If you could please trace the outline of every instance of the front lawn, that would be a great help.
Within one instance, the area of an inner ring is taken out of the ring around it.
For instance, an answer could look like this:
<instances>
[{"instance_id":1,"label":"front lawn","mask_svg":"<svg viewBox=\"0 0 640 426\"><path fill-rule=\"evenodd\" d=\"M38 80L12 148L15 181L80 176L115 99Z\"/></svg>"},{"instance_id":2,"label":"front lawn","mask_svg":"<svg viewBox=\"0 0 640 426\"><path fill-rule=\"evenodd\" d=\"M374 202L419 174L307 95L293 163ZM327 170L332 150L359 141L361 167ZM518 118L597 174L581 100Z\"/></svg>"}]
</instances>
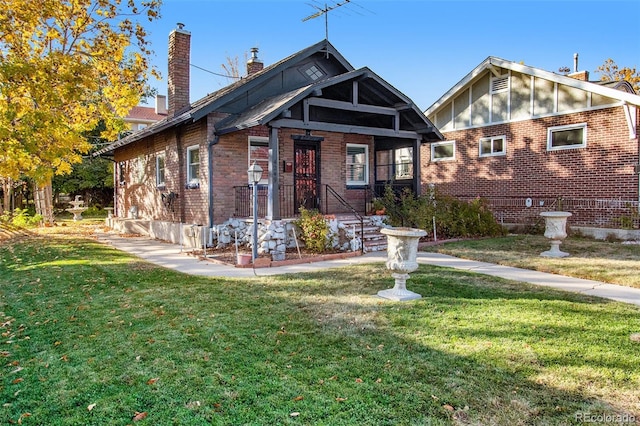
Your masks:
<instances>
[{"instance_id":1,"label":"front lawn","mask_svg":"<svg viewBox=\"0 0 640 426\"><path fill-rule=\"evenodd\" d=\"M457 241L423 248L423 250L433 251L468 259L569 276L640 288L640 245L598 240L578 237L569 237L561 243L560 250L570 253L570 257L560 258L541 257L540 253L550 249L549 240L541 235L529 235L523 234L504 237Z\"/></svg>"},{"instance_id":2,"label":"front lawn","mask_svg":"<svg viewBox=\"0 0 640 426\"><path fill-rule=\"evenodd\" d=\"M50 233L45 236L32 235L4 242L0 249L0 305L2 377L0 384L0 419L8 424L101 425L311 424L316 425L581 424L597 415L618 419L640 418L640 345L629 337L640 330L640 309L629 305L520 284L486 276L423 265L412 274L407 287L423 295L423 299L406 303L385 302L373 295L394 283L382 264L356 266L315 273L238 280L195 277L160 268L82 236Z\"/></svg>"}]
</instances>

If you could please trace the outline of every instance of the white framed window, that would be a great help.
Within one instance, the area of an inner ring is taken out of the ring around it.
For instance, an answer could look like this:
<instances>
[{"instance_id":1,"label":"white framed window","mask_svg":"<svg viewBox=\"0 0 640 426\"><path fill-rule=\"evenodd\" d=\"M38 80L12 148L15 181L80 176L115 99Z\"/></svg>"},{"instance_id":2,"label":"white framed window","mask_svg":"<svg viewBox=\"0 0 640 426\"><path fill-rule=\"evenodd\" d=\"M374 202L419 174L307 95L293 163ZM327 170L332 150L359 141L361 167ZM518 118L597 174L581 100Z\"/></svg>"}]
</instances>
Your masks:
<instances>
[{"instance_id":1,"label":"white framed window","mask_svg":"<svg viewBox=\"0 0 640 426\"><path fill-rule=\"evenodd\" d=\"M198 188L200 183L199 178L200 161L199 154L199 145L187 147L187 155L186 159L187 165L187 188Z\"/></svg>"},{"instance_id":2,"label":"white framed window","mask_svg":"<svg viewBox=\"0 0 640 426\"><path fill-rule=\"evenodd\" d=\"M404 148L400 148L395 150L395 179L409 179L413 178L413 147L406 147Z\"/></svg>"},{"instance_id":3,"label":"white framed window","mask_svg":"<svg viewBox=\"0 0 640 426\"><path fill-rule=\"evenodd\" d=\"M547 150L551 151L558 150L580 148L586 147L587 139L587 123L581 123L579 124L567 125L551 127L547 128Z\"/></svg>"},{"instance_id":4,"label":"white framed window","mask_svg":"<svg viewBox=\"0 0 640 426\"><path fill-rule=\"evenodd\" d=\"M262 177L258 184L261 185L268 185L269 167L269 141L268 137L249 136L249 146L248 163L247 170L254 162L263 169ZM247 182L251 185L254 182Z\"/></svg>"},{"instance_id":5,"label":"white framed window","mask_svg":"<svg viewBox=\"0 0 640 426\"><path fill-rule=\"evenodd\" d=\"M346 185L351 186L368 185L369 165L368 145L356 144L346 144Z\"/></svg>"},{"instance_id":6,"label":"white framed window","mask_svg":"<svg viewBox=\"0 0 640 426\"><path fill-rule=\"evenodd\" d=\"M494 156L502 156L506 154L506 136L502 135L498 136L483 138L481 138L479 142L479 157Z\"/></svg>"},{"instance_id":7,"label":"white framed window","mask_svg":"<svg viewBox=\"0 0 640 426\"><path fill-rule=\"evenodd\" d=\"M166 185L165 178L165 172L166 154L164 152L156 154L156 187L163 187Z\"/></svg>"},{"instance_id":8,"label":"white framed window","mask_svg":"<svg viewBox=\"0 0 640 426\"><path fill-rule=\"evenodd\" d=\"M435 162L440 161L455 160L455 141L446 141L444 142L431 143L431 160Z\"/></svg>"}]
</instances>

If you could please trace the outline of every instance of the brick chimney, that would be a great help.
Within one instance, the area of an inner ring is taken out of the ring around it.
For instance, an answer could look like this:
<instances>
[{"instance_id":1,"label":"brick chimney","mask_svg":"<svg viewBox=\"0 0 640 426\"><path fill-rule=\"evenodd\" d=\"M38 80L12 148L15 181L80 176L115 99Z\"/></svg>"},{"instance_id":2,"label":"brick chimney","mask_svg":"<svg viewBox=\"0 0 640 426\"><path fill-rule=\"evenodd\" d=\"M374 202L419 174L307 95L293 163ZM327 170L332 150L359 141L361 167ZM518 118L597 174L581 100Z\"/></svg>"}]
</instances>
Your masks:
<instances>
[{"instance_id":1,"label":"brick chimney","mask_svg":"<svg viewBox=\"0 0 640 426\"><path fill-rule=\"evenodd\" d=\"M190 84L190 75L189 71L190 63L190 32L183 29L184 24L178 23L178 28L172 31L169 36L168 65L168 116L173 117L178 113L190 106L190 98L189 94Z\"/></svg>"},{"instance_id":2,"label":"brick chimney","mask_svg":"<svg viewBox=\"0 0 640 426\"><path fill-rule=\"evenodd\" d=\"M578 53L574 53L574 72L570 74L566 76L579 80L584 81L589 81L589 75L588 71L578 71Z\"/></svg>"},{"instance_id":3,"label":"brick chimney","mask_svg":"<svg viewBox=\"0 0 640 426\"><path fill-rule=\"evenodd\" d=\"M250 75L254 74L262 70L264 66L263 62L257 57L258 49L256 46L251 49L251 57L247 63L247 74Z\"/></svg>"}]
</instances>

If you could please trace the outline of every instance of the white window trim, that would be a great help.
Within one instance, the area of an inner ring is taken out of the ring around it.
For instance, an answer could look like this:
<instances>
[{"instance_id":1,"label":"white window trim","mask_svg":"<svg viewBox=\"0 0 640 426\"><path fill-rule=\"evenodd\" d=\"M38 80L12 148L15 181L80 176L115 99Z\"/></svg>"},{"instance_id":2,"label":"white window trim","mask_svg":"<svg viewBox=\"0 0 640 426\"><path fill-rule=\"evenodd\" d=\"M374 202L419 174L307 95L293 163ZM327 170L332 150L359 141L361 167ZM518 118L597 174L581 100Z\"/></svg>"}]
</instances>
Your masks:
<instances>
[{"instance_id":1,"label":"white window trim","mask_svg":"<svg viewBox=\"0 0 640 426\"><path fill-rule=\"evenodd\" d=\"M547 128L547 151L553 151L584 148L587 146L587 123L580 123L576 124L557 126ZM570 130L574 129L583 129L583 139L582 143L578 144L562 146L554 147L552 145L552 134L557 131Z\"/></svg>"},{"instance_id":2,"label":"white window trim","mask_svg":"<svg viewBox=\"0 0 640 426\"><path fill-rule=\"evenodd\" d=\"M456 159L456 141L454 140L452 141L446 141L434 143L431 144L431 161L433 162L448 161L452 161ZM453 153L452 157L439 158L435 158L435 147L439 146L443 146L444 145L452 145L453 147Z\"/></svg>"},{"instance_id":3,"label":"white window trim","mask_svg":"<svg viewBox=\"0 0 640 426\"><path fill-rule=\"evenodd\" d=\"M156 187L165 187L166 185L166 153L162 152L156 154ZM164 173L164 177L162 182L160 182L160 173L159 164L160 158L164 159L164 164L163 169Z\"/></svg>"},{"instance_id":4,"label":"white window trim","mask_svg":"<svg viewBox=\"0 0 640 426\"><path fill-rule=\"evenodd\" d=\"M480 139L478 147L479 151L479 157L503 156L507 155L506 154L507 142L506 135L501 135L499 136L485 137ZM482 153L482 142L490 139L491 143L491 153L485 154ZM493 142L499 139L503 139L503 150L499 152L494 152L493 147Z\"/></svg>"},{"instance_id":5,"label":"white window trim","mask_svg":"<svg viewBox=\"0 0 640 426\"><path fill-rule=\"evenodd\" d=\"M252 143L257 142L262 144L266 143L268 147L269 139L268 137L253 136L249 136L248 140L247 153L248 153L247 157L248 161L247 170L253 163L251 156L251 147ZM261 179L258 183L258 185L268 185L269 173L270 161L267 161L267 166L266 168L261 165L263 171ZM253 182L248 182L249 186L253 184ZM248 174L247 177L248 180Z\"/></svg>"},{"instance_id":6,"label":"white window trim","mask_svg":"<svg viewBox=\"0 0 640 426\"><path fill-rule=\"evenodd\" d=\"M346 179L346 186L357 186L368 185L369 181L369 146L365 144L357 144L347 143L346 145L347 153L349 148L364 148L364 153L366 160L364 166L364 181L359 181ZM345 156L345 167L348 168L348 163L346 163L346 154Z\"/></svg>"},{"instance_id":7,"label":"white window trim","mask_svg":"<svg viewBox=\"0 0 640 426\"><path fill-rule=\"evenodd\" d=\"M187 147L186 155L187 183L188 187L195 186L199 186L200 181L199 176L191 176L191 163L190 159L191 155L191 152L195 151L199 151L199 145L196 145ZM198 164L200 165L200 161ZM200 169L200 167L197 168Z\"/></svg>"}]
</instances>

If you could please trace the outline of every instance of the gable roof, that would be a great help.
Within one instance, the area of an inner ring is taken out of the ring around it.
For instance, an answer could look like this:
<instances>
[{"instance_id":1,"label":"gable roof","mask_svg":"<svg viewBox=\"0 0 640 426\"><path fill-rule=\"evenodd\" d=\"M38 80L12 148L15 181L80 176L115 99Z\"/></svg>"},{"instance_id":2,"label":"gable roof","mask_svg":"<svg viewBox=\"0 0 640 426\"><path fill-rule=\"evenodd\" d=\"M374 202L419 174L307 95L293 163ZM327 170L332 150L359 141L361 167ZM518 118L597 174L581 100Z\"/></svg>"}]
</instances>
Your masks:
<instances>
[{"instance_id":1,"label":"gable roof","mask_svg":"<svg viewBox=\"0 0 640 426\"><path fill-rule=\"evenodd\" d=\"M192 103L188 109L172 117L168 117L151 125L144 129L133 133L97 151L92 155L97 156L112 152L117 148L127 145L170 128L189 122L194 122L212 112L217 110L241 96L260 86L283 70L292 67L314 55L322 54L335 63L337 68L347 72L354 69L350 63L325 39L296 53L239 80Z\"/></svg>"},{"instance_id":2,"label":"gable roof","mask_svg":"<svg viewBox=\"0 0 640 426\"><path fill-rule=\"evenodd\" d=\"M297 127L306 128L302 121L288 120L282 117L282 112L290 109L305 99L318 105L335 109L338 113L352 111L375 114L379 113L392 115L397 113L406 127L410 126L412 130L403 130L400 125L395 129L381 126L365 130L378 136L402 136L409 137L411 131L421 135L427 140L442 140L443 136L411 100L368 68L364 67L360 69L341 74L301 88L266 99L255 106L238 115L227 117L216 124L216 134L220 135L258 125L263 125L282 118L281 123L282 127ZM368 99L366 103L349 102L339 101L322 97L325 89L331 88L351 81L357 81L359 85L358 92ZM357 130L353 124L335 124L331 126L336 131L346 132ZM360 130L365 131L364 123Z\"/></svg>"},{"instance_id":3,"label":"gable roof","mask_svg":"<svg viewBox=\"0 0 640 426\"><path fill-rule=\"evenodd\" d=\"M428 108L425 111L425 115L429 116L433 113L441 106L445 104L468 85L487 71L495 71L496 68L502 68L533 76L538 77L571 87L591 92L637 106L640 106L640 96L633 93L629 93L627 88L619 90L625 83L617 82L610 84L602 84L594 82L584 81L514 62L505 60L497 57L489 56Z\"/></svg>"},{"instance_id":4,"label":"gable roof","mask_svg":"<svg viewBox=\"0 0 640 426\"><path fill-rule=\"evenodd\" d=\"M326 39L319 42L237 81L192 103L189 109L172 117L168 117L141 130L133 133L95 152L94 156L112 152L118 148L179 125L199 120L213 112L221 112L230 115L216 125L218 135L257 125L264 124L277 117L284 110L320 89L358 77L371 79L381 86L386 94L403 104L403 119L416 123L414 131L432 139L444 139L441 134L411 100L380 78L367 68L356 70ZM326 74L311 84L307 81L301 81L285 89L272 83L279 80L280 74L312 61L322 59ZM249 98L257 91L267 96Z\"/></svg>"}]
</instances>

